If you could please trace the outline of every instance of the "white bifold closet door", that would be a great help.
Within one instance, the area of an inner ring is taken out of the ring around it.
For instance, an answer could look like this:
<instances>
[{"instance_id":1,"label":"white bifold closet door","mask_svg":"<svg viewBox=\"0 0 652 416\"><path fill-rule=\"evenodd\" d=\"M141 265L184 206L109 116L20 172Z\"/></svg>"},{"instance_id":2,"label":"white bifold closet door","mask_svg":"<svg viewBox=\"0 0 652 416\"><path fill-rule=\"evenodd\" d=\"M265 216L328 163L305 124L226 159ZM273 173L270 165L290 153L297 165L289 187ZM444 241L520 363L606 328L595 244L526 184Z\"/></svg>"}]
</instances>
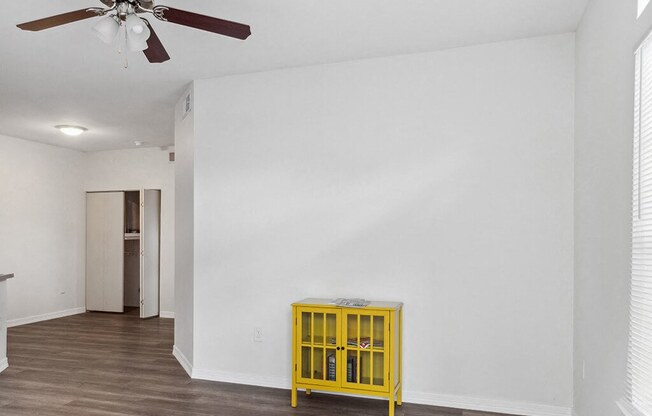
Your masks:
<instances>
[{"instance_id":1,"label":"white bifold closet door","mask_svg":"<svg viewBox=\"0 0 652 416\"><path fill-rule=\"evenodd\" d=\"M141 305L140 312L141 318L147 318L159 315L159 287L160 265L160 224L161 192L157 190L143 190L141 194L141 286L140 294L141 298Z\"/></svg>"},{"instance_id":2,"label":"white bifold closet door","mask_svg":"<svg viewBox=\"0 0 652 416\"><path fill-rule=\"evenodd\" d=\"M92 311L117 312L124 313L124 216L125 196L124 192L107 192L105 193L87 193L87 250L86 273L87 277L86 300L86 309Z\"/></svg>"}]
</instances>

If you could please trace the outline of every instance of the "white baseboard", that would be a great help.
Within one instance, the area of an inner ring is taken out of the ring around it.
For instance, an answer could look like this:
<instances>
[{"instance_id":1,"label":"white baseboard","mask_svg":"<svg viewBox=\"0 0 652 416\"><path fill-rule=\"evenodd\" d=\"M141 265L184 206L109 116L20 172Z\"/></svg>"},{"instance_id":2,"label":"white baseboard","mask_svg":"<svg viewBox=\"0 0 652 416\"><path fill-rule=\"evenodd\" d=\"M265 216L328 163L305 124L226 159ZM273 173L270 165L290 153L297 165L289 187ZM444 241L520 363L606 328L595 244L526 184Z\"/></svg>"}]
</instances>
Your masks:
<instances>
[{"instance_id":1,"label":"white baseboard","mask_svg":"<svg viewBox=\"0 0 652 416\"><path fill-rule=\"evenodd\" d=\"M265 387L285 389L291 389L291 380L283 377L265 376L253 376L250 374L198 369L193 369L192 378L196 379L229 383L249 385L261 387Z\"/></svg>"},{"instance_id":2,"label":"white baseboard","mask_svg":"<svg viewBox=\"0 0 652 416\"><path fill-rule=\"evenodd\" d=\"M525 416L571 416L571 408L531 403L525 403L481 398L407 391L403 391L403 402L410 403L477 411L486 412L492 412ZM289 378L269 376L262 376L240 373L206 370L195 368L192 372L192 378L211 381L285 389L291 389L291 382Z\"/></svg>"},{"instance_id":3,"label":"white baseboard","mask_svg":"<svg viewBox=\"0 0 652 416\"><path fill-rule=\"evenodd\" d=\"M76 308L60 311L45 314L10 320L6 323L8 327L14 327L44 321L80 314L87 312L84 306L79 308Z\"/></svg>"},{"instance_id":4,"label":"white baseboard","mask_svg":"<svg viewBox=\"0 0 652 416\"><path fill-rule=\"evenodd\" d=\"M165 318L174 319L175 317L175 313L170 311L160 311L159 313L159 317L161 318Z\"/></svg>"},{"instance_id":5,"label":"white baseboard","mask_svg":"<svg viewBox=\"0 0 652 416\"><path fill-rule=\"evenodd\" d=\"M1 373L8 368L8 360L9 359L5 358L1 360L0 361L0 373Z\"/></svg>"},{"instance_id":6,"label":"white baseboard","mask_svg":"<svg viewBox=\"0 0 652 416\"><path fill-rule=\"evenodd\" d=\"M477 411L508 414L526 416L571 416L572 412L570 407L557 406L501 400L482 398L441 394L408 391L404 391L403 396L403 401L411 403Z\"/></svg>"},{"instance_id":7,"label":"white baseboard","mask_svg":"<svg viewBox=\"0 0 652 416\"><path fill-rule=\"evenodd\" d=\"M179 363L191 378L193 377L193 367L189 360L188 360L182 352L178 349L176 345L175 346L174 344L172 353Z\"/></svg>"}]
</instances>

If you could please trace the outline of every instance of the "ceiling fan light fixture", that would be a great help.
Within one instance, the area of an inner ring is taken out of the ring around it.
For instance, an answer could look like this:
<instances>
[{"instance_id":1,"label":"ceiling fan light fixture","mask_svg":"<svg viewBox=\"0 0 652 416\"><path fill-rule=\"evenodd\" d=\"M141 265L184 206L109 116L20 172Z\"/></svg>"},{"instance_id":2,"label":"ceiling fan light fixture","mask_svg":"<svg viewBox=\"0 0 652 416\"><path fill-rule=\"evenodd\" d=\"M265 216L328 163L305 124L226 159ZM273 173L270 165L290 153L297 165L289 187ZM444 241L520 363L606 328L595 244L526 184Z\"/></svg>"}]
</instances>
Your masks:
<instances>
[{"instance_id":1,"label":"ceiling fan light fixture","mask_svg":"<svg viewBox=\"0 0 652 416\"><path fill-rule=\"evenodd\" d=\"M116 20L114 16L105 16L99 20L97 24L93 28L93 29L98 37L104 42L108 44L112 42L116 37L120 28L120 24Z\"/></svg>"},{"instance_id":2,"label":"ceiling fan light fixture","mask_svg":"<svg viewBox=\"0 0 652 416\"><path fill-rule=\"evenodd\" d=\"M18 28L28 31L39 31L100 16L99 22L92 29L102 41L109 44L113 42L119 37L118 48L118 53L129 50L127 43L127 38L132 37L131 50L145 51L144 55L150 63L160 63L168 61L170 57L147 19L140 18L138 14L147 12L160 21L174 23L180 25L242 40L246 39L252 34L249 25L191 12L171 7L154 4L154 0L100 0L106 7L89 7L18 24ZM125 68L129 65L125 56Z\"/></svg>"},{"instance_id":3,"label":"ceiling fan light fixture","mask_svg":"<svg viewBox=\"0 0 652 416\"><path fill-rule=\"evenodd\" d=\"M88 129L84 127L71 125L58 125L54 127L58 129L61 131L61 132L69 136L78 136L87 131Z\"/></svg>"}]
</instances>

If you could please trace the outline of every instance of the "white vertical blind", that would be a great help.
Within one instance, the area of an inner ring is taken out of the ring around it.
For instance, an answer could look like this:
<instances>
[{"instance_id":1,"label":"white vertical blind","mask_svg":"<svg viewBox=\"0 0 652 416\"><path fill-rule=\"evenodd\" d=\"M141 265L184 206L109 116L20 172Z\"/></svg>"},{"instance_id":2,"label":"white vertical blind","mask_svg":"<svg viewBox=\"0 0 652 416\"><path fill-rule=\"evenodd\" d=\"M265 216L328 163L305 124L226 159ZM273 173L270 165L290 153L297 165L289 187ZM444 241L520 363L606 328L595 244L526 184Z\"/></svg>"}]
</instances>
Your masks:
<instances>
[{"instance_id":1,"label":"white vertical blind","mask_svg":"<svg viewBox=\"0 0 652 416\"><path fill-rule=\"evenodd\" d=\"M635 57L635 109L633 151L633 199L631 285L630 331L627 387L629 404L644 416L652 416L652 41L648 37L637 51Z\"/></svg>"}]
</instances>

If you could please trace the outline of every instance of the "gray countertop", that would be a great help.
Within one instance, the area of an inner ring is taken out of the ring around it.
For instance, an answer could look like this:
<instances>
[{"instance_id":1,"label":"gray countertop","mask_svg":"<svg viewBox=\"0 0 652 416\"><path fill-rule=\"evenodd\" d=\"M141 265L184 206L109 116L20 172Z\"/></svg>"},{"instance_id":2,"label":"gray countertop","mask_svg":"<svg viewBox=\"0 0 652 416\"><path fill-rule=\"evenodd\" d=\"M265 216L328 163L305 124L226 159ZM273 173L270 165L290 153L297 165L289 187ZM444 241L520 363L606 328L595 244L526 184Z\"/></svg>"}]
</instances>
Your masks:
<instances>
[{"instance_id":1,"label":"gray countertop","mask_svg":"<svg viewBox=\"0 0 652 416\"><path fill-rule=\"evenodd\" d=\"M0 282L2 282L6 280L14 277L14 276L13 272L12 274L0 274Z\"/></svg>"}]
</instances>

